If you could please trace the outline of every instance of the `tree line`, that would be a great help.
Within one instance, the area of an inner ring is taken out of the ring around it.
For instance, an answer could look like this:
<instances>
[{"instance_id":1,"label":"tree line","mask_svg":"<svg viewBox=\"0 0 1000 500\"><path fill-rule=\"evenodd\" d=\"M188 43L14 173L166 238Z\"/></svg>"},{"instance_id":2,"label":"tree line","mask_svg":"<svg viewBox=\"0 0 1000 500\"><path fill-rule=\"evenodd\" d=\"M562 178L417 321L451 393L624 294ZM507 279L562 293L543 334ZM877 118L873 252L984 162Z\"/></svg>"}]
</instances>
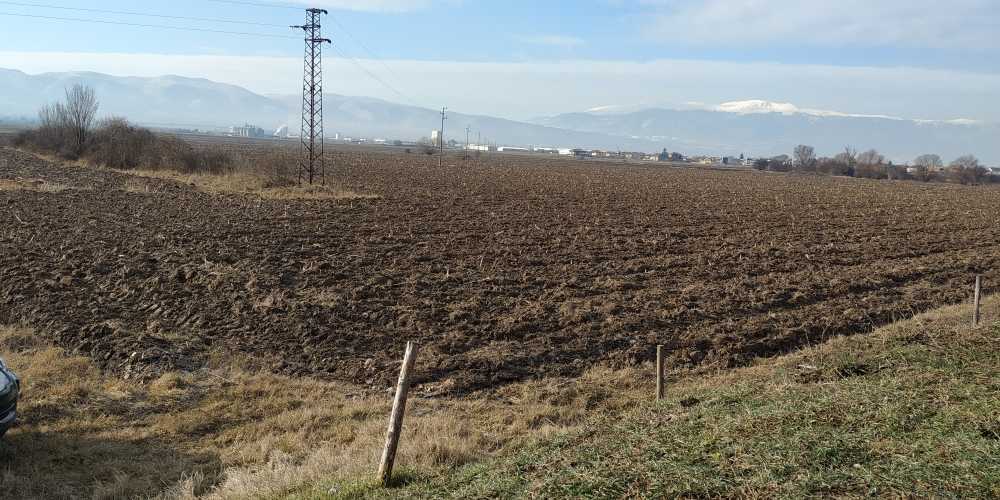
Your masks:
<instances>
[{"instance_id":1,"label":"tree line","mask_svg":"<svg viewBox=\"0 0 1000 500\"><path fill-rule=\"evenodd\" d=\"M755 160L754 169L781 172L804 172L873 179L912 180L927 182L954 182L968 185L1000 182L1000 178L993 175L991 170L984 167L974 155L961 156L946 165L938 154L925 154L915 158L912 165L895 165L876 150L872 149L861 153L850 147L835 156L819 158L812 146L800 145L794 149L792 156L785 155Z\"/></svg>"},{"instance_id":2,"label":"tree line","mask_svg":"<svg viewBox=\"0 0 1000 500\"><path fill-rule=\"evenodd\" d=\"M97 116L100 106L94 88L78 84L65 90L65 100L44 106L38 111L38 128L20 132L13 140L13 145L53 154L65 159L84 159L98 165L120 169L169 169L185 172L223 173L232 170L235 159L223 151L199 150L177 137L156 135L150 130L130 124L125 118L114 117L98 120Z\"/></svg>"}]
</instances>

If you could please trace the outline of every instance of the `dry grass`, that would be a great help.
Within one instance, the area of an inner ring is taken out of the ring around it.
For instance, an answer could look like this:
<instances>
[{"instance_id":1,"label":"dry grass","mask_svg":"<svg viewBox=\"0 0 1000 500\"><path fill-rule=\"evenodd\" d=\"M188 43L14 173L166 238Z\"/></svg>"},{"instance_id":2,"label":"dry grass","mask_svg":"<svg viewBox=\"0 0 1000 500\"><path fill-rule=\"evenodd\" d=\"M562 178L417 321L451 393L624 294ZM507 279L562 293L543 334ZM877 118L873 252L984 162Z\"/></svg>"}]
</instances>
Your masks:
<instances>
[{"instance_id":1,"label":"dry grass","mask_svg":"<svg viewBox=\"0 0 1000 500\"><path fill-rule=\"evenodd\" d=\"M233 193L255 195L263 199L284 200L348 200L379 199L378 195L358 193L333 186L305 186L271 187L272 181L267 177L249 173L211 174L188 174L167 170L132 170L118 172L140 178L166 179L183 183L205 192L214 193Z\"/></svg>"},{"instance_id":2,"label":"dry grass","mask_svg":"<svg viewBox=\"0 0 1000 500\"><path fill-rule=\"evenodd\" d=\"M80 188L57 183L48 182L41 179L0 179L0 191L7 191L26 190L38 192L60 192L72 189L82 189Z\"/></svg>"},{"instance_id":3,"label":"dry grass","mask_svg":"<svg viewBox=\"0 0 1000 500\"><path fill-rule=\"evenodd\" d=\"M380 194L360 193L332 185L294 185L294 179L276 179L273 174L274 168L272 164L286 161L275 153L258 161L263 165L249 163L245 171L221 174L203 173L185 173L167 169L110 170L132 177L125 183L124 191L145 194L158 192L162 190L147 179L164 179L182 183L204 192L219 194L239 194L250 195L269 200L321 200L341 201L381 199ZM53 192L82 188L51 183L36 179L18 180L0 180L0 190L31 189L36 191ZM104 168L88 163L86 159L67 160L49 153L23 149L18 150L59 165L83 168ZM254 173L258 171L272 174Z\"/></svg>"},{"instance_id":4,"label":"dry grass","mask_svg":"<svg viewBox=\"0 0 1000 500\"><path fill-rule=\"evenodd\" d=\"M909 434L897 440L890 431L930 394L936 402L975 392L977 375L947 376L970 370L962 342L983 342L985 329L974 334L967 328L968 308L950 307L858 337L838 339L790 356L719 374L674 374L667 405L650 405L650 366L614 371L596 367L577 379L549 379L510 385L491 394L459 400L413 398L409 408L396 469L404 489L387 492L373 487L372 479L384 436L390 394L369 395L350 385L256 373L223 363L196 373L171 373L147 384L104 376L89 360L46 344L27 328L0 328L0 353L24 380L20 423L0 445L0 459L8 464L0 477L0 484L7 498L107 498L156 497L167 499L315 498L396 494L404 496L548 495L605 491L628 494L616 477L677 493L733 494L816 493L815 486L843 479L799 463L797 477L783 477L789 457L812 461L817 440L829 440L826 459L844 454L849 463L836 474L875 472L900 474L942 485L940 491L979 491L974 479L948 482L954 468L946 463L921 463L923 450L956 441L930 428L911 447ZM633 463L634 450L693 440L700 446L668 446L667 461ZM867 446L892 452L883 459L866 462L846 452ZM978 403L972 400L951 412L974 423L994 418L971 411ZM657 474L701 478L699 483L659 481ZM739 457L739 469L715 464L716 457ZM870 367L879 378L852 376L858 368ZM931 363L940 374L914 372L921 363ZM981 363L997 356L977 346ZM888 491L904 494L906 485L893 482ZM986 311L995 310L1000 300L987 300ZM737 447L720 451L698 451L705 447ZM643 438L645 430L651 424L656 432ZM869 427L880 438L869 442Z\"/></svg>"},{"instance_id":5,"label":"dry grass","mask_svg":"<svg viewBox=\"0 0 1000 500\"><path fill-rule=\"evenodd\" d=\"M103 375L87 358L76 356L42 342L32 331L22 328L0 328L0 353L24 381L20 423L0 445L0 457L8 465L0 480L6 498L124 498L159 495L163 498L278 498L294 495L325 494L333 484L365 482L373 475L384 436L391 395L364 395L354 387L315 380L246 372L236 367L217 368L196 373L170 373L150 383L129 382ZM595 408L620 408L627 404L621 388L636 387L634 373L595 370L579 381L551 380L512 386L489 398L458 400L411 399L398 462L401 477L426 477L488 456L501 449L576 429Z\"/></svg>"}]
</instances>

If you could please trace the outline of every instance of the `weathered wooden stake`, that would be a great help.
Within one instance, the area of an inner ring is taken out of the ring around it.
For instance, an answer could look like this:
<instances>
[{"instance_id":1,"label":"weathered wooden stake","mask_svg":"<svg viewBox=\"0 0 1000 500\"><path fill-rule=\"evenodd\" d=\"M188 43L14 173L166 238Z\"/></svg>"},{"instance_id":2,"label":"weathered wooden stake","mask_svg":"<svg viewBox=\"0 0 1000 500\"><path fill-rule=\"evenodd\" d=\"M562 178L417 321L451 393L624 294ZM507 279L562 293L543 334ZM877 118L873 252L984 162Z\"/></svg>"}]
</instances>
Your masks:
<instances>
[{"instance_id":1,"label":"weathered wooden stake","mask_svg":"<svg viewBox=\"0 0 1000 500\"><path fill-rule=\"evenodd\" d=\"M396 453L401 433L410 380L411 370L414 364L418 349L418 345L412 341L407 344L388 427L386 441L382 455L378 474L380 483L385 487L389 486Z\"/></svg>"},{"instance_id":2,"label":"weathered wooden stake","mask_svg":"<svg viewBox=\"0 0 1000 500\"><path fill-rule=\"evenodd\" d=\"M977 275L975 280L974 301L974 305L973 318L972 322L974 328L978 327L980 322L980 311L981 297L982 281L982 277Z\"/></svg>"},{"instance_id":3,"label":"weathered wooden stake","mask_svg":"<svg viewBox=\"0 0 1000 500\"><path fill-rule=\"evenodd\" d=\"M665 399L665 394L664 365L665 359L664 361L663 345L657 345L656 368L656 400L659 401Z\"/></svg>"}]
</instances>

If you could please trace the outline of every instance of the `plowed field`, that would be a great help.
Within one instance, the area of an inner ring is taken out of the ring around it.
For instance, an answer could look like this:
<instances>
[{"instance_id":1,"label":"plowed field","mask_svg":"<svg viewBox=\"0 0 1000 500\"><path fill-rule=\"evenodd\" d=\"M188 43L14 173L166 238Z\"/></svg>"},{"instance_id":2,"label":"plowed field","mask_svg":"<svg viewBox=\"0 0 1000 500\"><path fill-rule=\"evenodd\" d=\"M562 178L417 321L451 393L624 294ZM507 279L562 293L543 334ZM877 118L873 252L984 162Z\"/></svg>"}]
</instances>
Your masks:
<instances>
[{"instance_id":1,"label":"plowed field","mask_svg":"<svg viewBox=\"0 0 1000 500\"><path fill-rule=\"evenodd\" d=\"M437 167L437 159L414 154L352 151L333 153L336 184L382 198L332 201L264 200L248 195L203 193L185 184L49 163L13 150L0 150L0 322L32 324L56 343L91 356L109 371L142 378L167 370L196 368L227 358L243 357L280 373L321 375L383 390L392 384L405 340L420 341L419 384L428 393L461 394L531 377L571 376L594 364L628 365L652 359L656 343L668 345L673 365L736 365L836 335L856 333L926 309L967 299L974 273L1000 279L1000 189L566 161L514 156Z\"/></svg>"}]
</instances>

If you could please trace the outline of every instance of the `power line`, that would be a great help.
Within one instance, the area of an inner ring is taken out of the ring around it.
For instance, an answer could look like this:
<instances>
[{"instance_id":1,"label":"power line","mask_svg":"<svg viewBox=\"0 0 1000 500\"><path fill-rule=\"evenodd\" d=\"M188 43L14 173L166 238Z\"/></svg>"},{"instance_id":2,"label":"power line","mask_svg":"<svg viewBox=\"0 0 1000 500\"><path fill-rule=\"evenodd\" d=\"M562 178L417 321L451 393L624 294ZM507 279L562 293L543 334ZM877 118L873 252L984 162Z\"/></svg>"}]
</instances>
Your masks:
<instances>
[{"instance_id":1,"label":"power line","mask_svg":"<svg viewBox=\"0 0 1000 500\"><path fill-rule=\"evenodd\" d=\"M235 35L264 37L286 39L299 39L299 37L287 35L281 35L261 33L232 31L162 25L124 22L92 19L74 18L51 16L11 13L7 12L0 12L0 16L8 16L41 19L91 23L149 28L213 33Z\"/></svg>"},{"instance_id":2,"label":"power line","mask_svg":"<svg viewBox=\"0 0 1000 500\"><path fill-rule=\"evenodd\" d=\"M381 78L377 76L356 59L339 50L334 45L333 49L338 55L349 60L370 77L378 82L403 99L415 105L414 101ZM339 27L341 31L366 52L375 60L379 62L388 73L392 74L394 78L398 79L388 65L359 39L353 35L335 18L331 16L330 18ZM299 10L301 8L287 5L243 0L206 0L210 2L273 8Z\"/></svg>"},{"instance_id":3,"label":"power line","mask_svg":"<svg viewBox=\"0 0 1000 500\"><path fill-rule=\"evenodd\" d=\"M206 0L210 2L252 6L288 9L299 11L303 10L302 8L288 5L260 2L233 0Z\"/></svg>"},{"instance_id":4,"label":"power line","mask_svg":"<svg viewBox=\"0 0 1000 500\"><path fill-rule=\"evenodd\" d=\"M210 18L193 17L146 13L130 11L126 11L86 8L69 7L34 3L0 1L0 4L4 4L16 6L31 7L75 11L112 14L127 15L158 18L212 22L260 26L286 28L287 26L283 25L245 21Z\"/></svg>"},{"instance_id":5,"label":"power line","mask_svg":"<svg viewBox=\"0 0 1000 500\"><path fill-rule=\"evenodd\" d=\"M383 68L397 81L400 80L390 67L376 54L365 44L361 40L350 33L344 25L339 22L336 18L331 16L330 18L347 37L351 39L354 43L360 47L374 60L378 61Z\"/></svg>"},{"instance_id":6,"label":"power line","mask_svg":"<svg viewBox=\"0 0 1000 500\"><path fill-rule=\"evenodd\" d=\"M338 50L336 46L333 46L333 50L342 57L351 61L356 66L374 80L378 82L397 95L411 104L415 105L412 99L370 71L356 59Z\"/></svg>"}]
</instances>

